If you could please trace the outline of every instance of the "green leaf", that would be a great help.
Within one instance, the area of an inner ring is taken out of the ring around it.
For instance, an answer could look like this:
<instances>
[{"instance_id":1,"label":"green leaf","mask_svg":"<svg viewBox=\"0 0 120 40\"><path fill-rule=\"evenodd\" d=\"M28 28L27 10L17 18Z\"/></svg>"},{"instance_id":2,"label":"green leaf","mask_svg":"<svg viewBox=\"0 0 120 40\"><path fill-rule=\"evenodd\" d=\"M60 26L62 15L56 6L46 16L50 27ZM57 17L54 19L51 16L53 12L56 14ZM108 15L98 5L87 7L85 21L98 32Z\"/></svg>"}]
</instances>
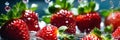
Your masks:
<instances>
[{"instance_id":1,"label":"green leaf","mask_svg":"<svg viewBox=\"0 0 120 40\"><path fill-rule=\"evenodd\" d=\"M95 5L96 5L94 1L90 1L88 5L90 9L88 10L92 10L89 12L94 11Z\"/></svg>"},{"instance_id":2,"label":"green leaf","mask_svg":"<svg viewBox=\"0 0 120 40\"><path fill-rule=\"evenodd\" d=\"M67 0L68 3L73 4L74 0Z\"/></svg>"},{"instance_id":3,"label":"green leaf","mask_svg":"<svg viewBox=\"0 0 120 40\"><path fill-rule=\"evenodd\" d=\"M106 18L111 12L111 10L100 10L101 17L102 16Z\"/></svg>"},{"instance_id":4,"label":"green leaf","mask_svg":"<svg viewBox=\"0 0 120 40\"><path fill-rule=\"evenodd\" d=\"M101 38L102 36L102 40L112 40L112 36L110 35L102 35Z\"/></svg>"},{"instance_id":5,"label":"green leaf","mask_svg":"<svg viewBox=\"0 0 120 40\"><path fill-rule=\"evenodd\" d=\"M113 30L112 27L113 29L112 25L107 26L104 30L104 32L108 33L112 33Z\"/></svg>"},{"instance_id":6,"label":"green leaf","mask_svg":"<svg viewBox=\"0 0 120 40\"><path fill-rule=\"evenodd\" d=\"M15 4L10 11L5 14L1 14L0 17L0 26L3 25L5 25L3 24L9 20L13 19L20 18L21 15L23 10L24 10L28 7L25 6L27 5L22 2L19 2Z\"/></svg>"},{"instance_id":7,"label":"green leaf","mask_svg":"<svg viewBox=\"0 0 120 40\"><path fill-rule=\"evenodd\" d=\"M120 11L120 7L116 7L118 8L112 9L115 11Z\"/></svg>"},{"instance_id":8,"label":"green leaf","mask_svg":"<svg viewBox=\"0 0 120 40\"><path fill-rule=\"evenodd\" d=\"M73 6L74 5L67 2L66 5L65 9L70 10Z\"/></svg>"},{"instance_id":9,"label":"green leaf","mask_svg":"<svg viewBox=\"0 0 120 40\"><path fill-rule=\"evenodd\" d=\"M43 16L42 19L42 20L48 24L50 23L50 21L51 15L45 15L47 16Z\"/></svg>"},{"instance_id":10,"label":"green leaf","mask_svg":"<svg viewBox=\"0 0 120 40\"><path fill-rule=\"evenodd\" d=\"M85 8L81 7L79 9L78 7L78 12L79 14L84 13L84 9Z\"/></svg>"},{"instance_id":11,"label":"green leaf","mask_svg":"<svg viewBox=\"0 0 120 40\"><path fill-rule=\"evenodd\" d=\"M55 0L56 2L56 4L60 5L63 0Z\"/></svg>"},{"instance_id":12,"label":"green leaf","mask_svg":"<svg viewBox=\"0 0 120 40\"><path fill-rule=\"evenodd\" d=\"M7 15L10 21L10 19L13 19L20 18L22 13L22 11L26 10L27 9L26 4L22 3L24 2L18 2L20 3L16 3L12 8L7 14Z\"/></svg>"},{"instance_id":13,"label":"green leaf","mask_svg":"<svg viewBox=\"0 0 120 40\"><path fill-rule=\"evenodd\" d=\"M92 33L99 36L102 34L101 32L98 28L94 28L91 32Z\"/></svg>"},{"instance_id":14,"label":"green leaf","mask_svg":"<svg viewBox=\"0 0 120 40\"><path fill-rule=\"evenodd\" d=\"M2 26L8 19L6 15L7 14L0 14L0 26Z\"/></svg>"},{"instance_id":15,"label":"green leaf","mask_svg":"<svg viewBox=\"0 0 120 40\"><path fill-rule=\"evenodd\" d=\"M66 29L69 29L65 26L61 26L60 28L59 26L59 33L64 33Z\"/></svg>"},{"instance_id":16,"label":"green leaf","mask_svg":"<svg viewBox=\"0 0 120 40\"><path fill-rule=\"evenodd\" d=\"M49 12L53 14L54 13L55 13L61 9L61 6L59 5L55 5L51 6L48 8Z\"/></svg>"},{"instance_id":17,"label":"green leaf","mask_svg":"<svg viewBox=\"0 0 120 40\"><path fill-rule=\"evenodd\" d=\"M14 16L12 9L7 13L7 16L9 20L13 19L13 14Z\"/></svg>"},{"instance_id":18,"label":"green leaf","mask_svg":"<svg viewBox=\"0 0 120 40\"><path fill-rule=\"evenodd\" d=\"M61 9L65 9L70 10L70 9L73 5L74 0L56 0L55 6L56 5L60 5L61 7Z\"/></svg>"},{"instance_id":19,"label":"green leaf","mask_svg":"<svg viewBox=\"0 0 120 40\"><path fill-rule=\"evenodd\" d=\"M32 4L30 10L34 11L37 10L38 6L37 4Z\"/></svg>"},{"instance_id":20,"label":"green leaf","mask_svg":"<svg viewBox=\"0 0 120 40\"><path fill-rule=\"evenodd\" d=\"M75 39L74 35L68 35L68 38L67 36L68 40L75 40Z\"/></svg>"}]
</instances>

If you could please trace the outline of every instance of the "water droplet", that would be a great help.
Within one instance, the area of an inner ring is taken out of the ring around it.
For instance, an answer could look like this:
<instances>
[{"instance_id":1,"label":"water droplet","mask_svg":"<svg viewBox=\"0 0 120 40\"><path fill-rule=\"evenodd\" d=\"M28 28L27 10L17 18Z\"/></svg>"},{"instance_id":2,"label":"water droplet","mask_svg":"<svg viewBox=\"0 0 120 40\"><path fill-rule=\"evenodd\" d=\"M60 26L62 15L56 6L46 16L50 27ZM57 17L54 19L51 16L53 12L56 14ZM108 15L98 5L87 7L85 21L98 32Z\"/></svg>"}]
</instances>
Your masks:
<instances>
[{"instance_id":1,"label":"water droplet","mask_svg":"<svg viewBox=\"0 0 120 40\"><path fill-rule=\"evenodd\" d=\"M51 1L49 0L45 0L46 3L49 3Z\"/></svg>"},{"instance_id":2,"label":"water droplet","mask_svg":"<svg viewBox=\"0 0 120 40\"><path fill-rule=\"evenodd\" d=\"M5 2L5 5L9 5L9 2Z\"/></svg>"},{"instance_id":3,"label":"water droplet","mask_svg":"<svg viewBox=\"0 0 120 40\"><path fill-rule=\"evenodd\" d=\"M33 8L34 7L38 7L38 5L36 4L32 4L31 8L32 7Z\"/></svg>"},{"instance_id":4,"label":"water droplet","mask_svg":"<svg viewBox=\"0 0 120 40\"><path fill-rule=\"evenodd\" d=\"M68 21L65 21L65 23L68 23Z\"/></svg>"},{"instance_id":5,"label":"water droplet","mask_svg":"<svg viewBox=\"0 0 120 40\"><path fill-rule=\"evenodd\" d=\"M36 28L38 28L38 25L35 25Z\"/></svg>"},{"instance_id":6,"label":"water droplet","mask_svg":"<svg viewBox=\"0 0 120 40\"><path fill-rule=\"evenodd\" d=\"M23 0L23 4L24 2L25 4L29 2L29 0Z\"/></svg>"},{"instance_id":7,"label":"water droplet","mask_svg":"<svg viewBox=\"0 0 120 40\"><path fill-rule=\"evenodd\" d=\"M11 8L11 7L7 5L5 8L5 11L9 12Z\"/></svg>"},{"instance_id":8,"label":"water droplet","mask_svg":"<svg viewBox=\"0 0 120 40\"><path fill-rule=\"evenodd\" d=\"M31 20L31 18L26 18L29 20Z\"/></svg>"},{"instance_id":9,"label":"water droplet","mask_svg":"<svg viewBox=\"0 0 120 40\"><path fill-rule=\"evenodd\" d=\"M86 35L87 34L85 29L84 31L84 35Z\"/></svg>"}]
</instances>

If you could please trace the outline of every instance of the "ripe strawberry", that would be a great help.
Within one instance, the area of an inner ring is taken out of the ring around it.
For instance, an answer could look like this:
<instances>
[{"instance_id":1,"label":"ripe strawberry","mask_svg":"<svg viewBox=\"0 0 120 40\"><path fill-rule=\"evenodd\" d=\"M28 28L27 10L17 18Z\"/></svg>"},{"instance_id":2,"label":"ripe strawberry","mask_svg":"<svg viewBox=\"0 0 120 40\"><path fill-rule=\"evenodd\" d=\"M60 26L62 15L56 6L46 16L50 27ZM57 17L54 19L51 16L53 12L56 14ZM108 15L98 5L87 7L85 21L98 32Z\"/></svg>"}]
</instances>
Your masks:
<instances>
[{"instance_id":1,"label":"ripe strawberry","mask_svg":"<svg viewBox=\"0 0 120 40\"><path fill-rule=\"evenodd\" d=\"M112 23L113 27L113 31L115 31L118 26L120 26L120 12L113 12L115 13L111 13L105 20L105 25L108 26L106 25L111 25Z\"/></svg>"},{"instance_id":2,"label":"ripe strawberry","mask_svg":"<svg viewBox=\"0 0 120 40\"><path fill-rule=\"evenodd\" d=\"M43 28L43 29L38 31L36 35L38 37L42 39L40 40L44 39L42 40L57 40L57 29L58 31L57 27L56 27L52 25L48 25L44 27Z\"/></svg>"},{"instance_id":3,"label":"ripe strawberry","mask_svg":"<svg viewBox=\"0 0 120 40\"><path fill-rule=\"evenodd\" d=\"M30 38L29 39L29 34L28 29L26 24L23 20L19 19L12 19L14 20L10 20L4 24L0 30L1 37L6 40L29 40Z\"/></svg>"},{"instance_id":4,"label":"ripe strawberry","mask_svg":"<svg viewBox=\"0 0 120 40\"><path fill-rule=\"evenodd\" d=\"M113 38L115 38L120 39L120 25L112 34Z\"/></svg>"},{"instance_id":5,"label":"ripe strawberry","mask_svg":"<svg viewBox=\"0 0 120 40\"><path fill-rule=\"evenodd\" d=\"M83 32L85 31L89 33L94 27L100 28L100 26L101 18L97 12L90 12L90 13L82 15L78 15L76 18L76 23L80 31Z\"/></svg>"},{"instance_id":6,"label":"ripe strawberry","mask_svg":"<svg viewBox=\"0 0 120 40\"><path fill-rule=\"evenodd\" d=\"M84 31L88 33L94 28L97 27L97 28L100 28L101 17L99 16L99 13L97 12L95 7L97 7L97 5L96 2L92 0L88 2L85 2L85 5L83 6L83 3L81 3L81 5L78 8L79 15L76 17L76 23L78 27L81 32L84 32ZM81 0L80 2L82 2ZM84 2L84 1L83 2Z\"/></svg>"},{"instance_id":7,"label":"ripe strawberry","mask_svg":"<svg viewBox=\"0 0 120 40\"><path fill-rule=\"evenodd\" d=\"M97 29L95 28L92 32L81 39L82 40L102 40L102 37L99 36L101 36L101 32Z\"/></svg>"},{"instance_id":8,"label":"ripe strawberry","mask_svg":"<svg viewBox=\"0 0 120 40\"><path fill-rule=\"evenodd\" d=\"M75 17L74 17L72 12L65 10L60 10L60 11L52 15L50 23L55 26L59 28L61 26L67 26L68 28L66 31L66 33L73 34L75 34L76 29L75 25L76 27Z\"/></svg>"},{"instance_id":9,"label":"ripe strawberry","mask_svg":"<svg viewBox=\"0 0 120 40\"><path fill-rule=\"evenodd\" d=\"M39 26L38 21L38 17L37 13L34 12L29 10L26 10L22 12L22 16L21 19L23 19L27 24L30 31L38 31L40 29Z\"/></svg>"},{"instance_id":10,"label":"ripe strawberry","mask_svg":"<svg viewBox=\"0 0 120 40\"><path fill-rule=\"evenodd\" d=\"M93 34L88 34L88 35L81 39L82 40L100 40L102 39L97 36Z\"/></svg>"}]
</instances>

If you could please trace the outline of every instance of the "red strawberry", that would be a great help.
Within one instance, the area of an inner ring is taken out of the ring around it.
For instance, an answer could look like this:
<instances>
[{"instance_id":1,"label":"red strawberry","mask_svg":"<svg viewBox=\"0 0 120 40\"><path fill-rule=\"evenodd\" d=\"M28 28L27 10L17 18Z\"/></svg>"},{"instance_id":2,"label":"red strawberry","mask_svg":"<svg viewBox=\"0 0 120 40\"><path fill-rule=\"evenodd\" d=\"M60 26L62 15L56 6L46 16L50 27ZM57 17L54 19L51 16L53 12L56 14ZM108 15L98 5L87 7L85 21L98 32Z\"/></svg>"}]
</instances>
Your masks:
<instances>
[{"instance_id":1,"label":"red strawberry","mask_svg":"<svg viewBox=\"0 0 120 40\"><path fill-rule=\"evenodd\" d=\"M97 36L93 34L88 34L88 35L81 39L82 40L100 40L102 39Z\"/></svg>"},{"instance_id":2,"label":"red strawberry","mask_svg":"<svg viewBox=\"0 0 120 40\"><path fill-rule=\"evenodd\" d=\"M102 38L101 36L100 38L101 34L100 30L99 30L95 28L92 32L91 30L91 33L82 38L81 40L102 40Z\"/></svg>"},{"instance_id":3,"label":"red strawberry","mask_svg":"<svg viewBox=\"0 0 120 40\"><path fill-rule=\"evenodd\" d=\"M120 25L112 34L113 38L115 38L120 39Z\"/></svg>"},{"instance_id":4,"label":"red strawberry","mask_svg":"<svg viewBox=\"0 0 120 40\"><path fill-rule=\"evenodd\" d=\"M58 31L57 27L56 27L52 25L47 25L49 26L46 26L41 30L37 32L37 37L38 37L44 40L57 40L57 29Z\"/></svg>"},{"instance_id":5,"label":"red strawberry","mask_svg":"<svg viewBox=\"0 0 120 40\"><path fill-rule=\"evenodd\" d=\"M97 5L95 1L91 0L88 2L81 1L79 2L84 2L85 4L83 7L83 3L80 3L80 6L78 6L78 12L79 14L76 18L76 23L78 27L81 32L85 32L89 33L92 29L96 27L99 28L100 28L101 18L99 15L99 14L96 9L97 7ZM99 8L99 7L98 6L98 8Z\"/></svg>"},{"instance_id":6,"label":"red strawberry","mask_svg":"<svg viewBox=\"0 0 120 40\"><path fill-rule=\"evenodd\" d=\"M23 11L21 19L23 19L27 24L30 31L38 31L40 29L39 26L38 21L38 17L37 13L34 12L29 10L24 10L26 11Z\"/></svg>"},{"instance_id":7,"label":"red strawberry","mask_svg":"<svg viewBox=\"0 0 120 40\"><path fill-rule=\"evenodd\" d=\"M76 29L75 26L76 26L75 17L74 17L72 12L65 10L60 10L60 11L52 15L50 23L55 26L59 28L61 26L67 26L68 28L66 31L66 33L73 34L75 34Z\"/></svg>"},{"instance_id":8,"label":"red strawberry","mask_svg":"<svg viewBox=\"0 0 120 40\"><path fill-rule=\"evenodd\" d=\"M100 26L101 18L97 12L90 12L90 13L82 15L78 15L76 18L76 23L80 31L83 32L85 31L89 33L94 27L100 28Z\"/></svg>"},{"instance_id":9,"label":"red strawberry","mask_svg":"<svg viewBox=\"0 0 120 40\"><path fill-rule=\"evenodd\" d=\"M1 30L0 31L1 37L5 39L6 40L30 40L29 35L28 29L26 24L23 20L19 19L13 19L15 20L10 20L2 26Z\"/></svg>"},{"instance_id":10,"label":"red strawberry","mask_svg":"<svg viewBox=\"0 0 120 40\"><path fill-rule=\"evenodd\" d=\"M113 31L116 30L117 27L120 26L120 12L116 12L112 13L106 18L105 23L106 27L107 25L111 25L112 23L113 27Z\"/></svg>"}]
</instances>

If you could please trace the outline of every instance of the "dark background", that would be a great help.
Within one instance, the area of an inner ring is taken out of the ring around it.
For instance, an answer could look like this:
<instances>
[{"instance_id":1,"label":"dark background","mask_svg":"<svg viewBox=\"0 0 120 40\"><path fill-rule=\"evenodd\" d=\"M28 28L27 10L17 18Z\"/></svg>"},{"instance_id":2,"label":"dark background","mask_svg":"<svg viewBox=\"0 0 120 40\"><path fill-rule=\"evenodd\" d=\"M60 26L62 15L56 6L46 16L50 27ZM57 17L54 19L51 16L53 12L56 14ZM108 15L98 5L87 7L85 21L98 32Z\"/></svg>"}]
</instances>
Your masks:
<instances>
[{"instance_id":1,"label":"dark background","mask_svg":"<svg viewBox=\"0 0 120 40\"><path fill-rule=\"evenodd\" d=\"M48 5L47 3L46 4L44 0L29 0L29 3L28 4L29 4L29 7L32 3L38 4L38 9L36 10L37 13L39 13L39 17L41 17L42 16L45 15L44 9L47 8ZM18 2L22 0L0 0L0 13L6 13L6 11L4 10L5 4L6 1L8 1L11 4L9 6L11 7ZM111 6L109 2L110 0L106 0L107 1L101 2L101 0L96 0L97 3L99 3L100 6L99 6L100 7L98 11L102 9L109 9ZM115 7L118 7L118 5L120 0L112 0L114 4ZM74 3L75 4L74 7L77 7L78 6L78 0L75 0ZM55 0L51 0L51 1L55 1ZM120 7L120 6L119 7Z\"/></svg>"}]
</instances>

